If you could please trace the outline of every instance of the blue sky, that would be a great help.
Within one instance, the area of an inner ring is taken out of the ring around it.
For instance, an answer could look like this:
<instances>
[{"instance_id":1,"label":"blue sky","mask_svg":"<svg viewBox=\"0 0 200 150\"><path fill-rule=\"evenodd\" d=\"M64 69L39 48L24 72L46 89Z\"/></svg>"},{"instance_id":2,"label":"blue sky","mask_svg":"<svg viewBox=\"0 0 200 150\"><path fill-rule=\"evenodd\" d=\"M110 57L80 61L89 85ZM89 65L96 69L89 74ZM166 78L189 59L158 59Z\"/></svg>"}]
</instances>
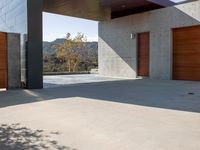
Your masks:
<instances>
[{"instance_id":1,"label":"blue sky","mask_svg":"<svg viewBox=\"0 0 200 150\"><path fill-rule=\"evenodd\" d=\"M68 33L68 32L72 34L72 36L76 35L78 31L79 32L84 33L87 37L88 41L97 41L98 39L98 22L89 20L82 19L71 17L53 14L47 13L43 13L43 40L46 41L52 41L56 39L57 38L61 38L65 37L66 33Z\"/></svg>"}]
</instances>

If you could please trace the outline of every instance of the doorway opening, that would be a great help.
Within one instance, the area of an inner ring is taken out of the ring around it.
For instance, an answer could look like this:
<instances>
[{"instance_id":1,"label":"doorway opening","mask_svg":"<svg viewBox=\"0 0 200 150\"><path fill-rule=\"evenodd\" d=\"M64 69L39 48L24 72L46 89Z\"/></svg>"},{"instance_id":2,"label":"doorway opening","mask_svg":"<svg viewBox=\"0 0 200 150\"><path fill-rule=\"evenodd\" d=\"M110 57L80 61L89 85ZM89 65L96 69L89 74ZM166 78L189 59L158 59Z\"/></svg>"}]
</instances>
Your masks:
<instances>
[{"instance_id":1,"label":"doorway opening","mask_svg":"<svg viewBox=\"0 0 200 150\"><path fill-rule=\"evenodd\" d=\"M96 82L105 81L109 79L103 77L98 76L98 22L89 20L71 17L59 15L48 13L43 13L43 71L44 77L43 75L44 88L55 87L71 84L75 84Z\"/></svg>"}]
</instances>

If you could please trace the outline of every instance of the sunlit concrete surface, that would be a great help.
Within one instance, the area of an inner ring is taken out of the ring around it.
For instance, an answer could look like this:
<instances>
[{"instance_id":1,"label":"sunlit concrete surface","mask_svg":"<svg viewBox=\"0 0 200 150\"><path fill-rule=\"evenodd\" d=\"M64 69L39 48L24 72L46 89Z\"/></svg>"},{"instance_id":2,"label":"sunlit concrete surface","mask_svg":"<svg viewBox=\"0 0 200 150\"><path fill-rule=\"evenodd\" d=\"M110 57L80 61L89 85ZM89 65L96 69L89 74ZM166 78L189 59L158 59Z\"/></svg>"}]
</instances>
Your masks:
<instances>
[{"instance_id":1,"label":"sunlit concrete surface","mask_svg":"<svg viewBox=\"0 0 200 150\"><path fill-rule=\"evenodd\" d=\"M200 150L200 83L198 82L176 81L159 81L147 80L137 80L115 81L96 83L70 85L58 88L49 88L41 90L20 90L16 91L0 92L0 150L32 149L71 150Z\"/></svg>"},{"instance_id":2,"label":"sunlit concrete surface","mask_svg":"<svg viewBox=\"0 0 200 150\"><path fill-rule=\"evenodd\" d=\"M43 76L44 86L44 88L46 88L58 87L71 84L90 83L98 82L113 81L122 80L122 78L114 78L101 76L97 74L75 74L73 75L49 75Z\"/></svg>"}]
</instances>

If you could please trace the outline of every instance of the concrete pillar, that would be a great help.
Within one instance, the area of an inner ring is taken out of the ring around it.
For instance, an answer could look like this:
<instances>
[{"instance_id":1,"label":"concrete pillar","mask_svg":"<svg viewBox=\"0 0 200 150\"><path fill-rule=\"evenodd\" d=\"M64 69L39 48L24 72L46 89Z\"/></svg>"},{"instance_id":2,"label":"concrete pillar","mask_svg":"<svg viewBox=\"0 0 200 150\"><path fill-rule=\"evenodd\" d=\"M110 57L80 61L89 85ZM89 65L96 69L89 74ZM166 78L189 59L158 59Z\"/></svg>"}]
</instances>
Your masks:
<instances>
[{"instance_id":1,"label":"concrete pillar","mask_svg":"<svg viewBox=\"0 0 200 150\"><path fill-rule=\"evenodd\" d=\"M20 56L20 34L12 33L8 33L7 36L7 48L8 66L8 89L13 89L20 88L21 86L21 69Z\"/></svg>"},{"instance_id":2,"label":"concrete pillar","mask_svg":"<svg viewBox=\"0 0 200 150\"><path fill-rule=\"evenodd\" d=\"M28 8L27 12L28 16L28 36L27 51L26 55L27 55L26 65L27 71L26 69L27 81L27 88L30 89L38 89L43 88L43 64L42 39L42 17L43 1L41 0L28 0L27 3Z\"/></svg>"}]
</instances>

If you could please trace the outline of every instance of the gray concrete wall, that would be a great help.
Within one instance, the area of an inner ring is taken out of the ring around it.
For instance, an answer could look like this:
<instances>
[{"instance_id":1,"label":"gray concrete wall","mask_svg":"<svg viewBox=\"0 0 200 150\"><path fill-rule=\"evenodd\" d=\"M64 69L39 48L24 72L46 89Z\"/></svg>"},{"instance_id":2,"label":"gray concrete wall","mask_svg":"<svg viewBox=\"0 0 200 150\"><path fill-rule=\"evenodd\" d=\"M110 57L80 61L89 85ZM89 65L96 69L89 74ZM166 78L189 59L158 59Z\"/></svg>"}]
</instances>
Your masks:
<instances>
[{"instance_id":1,"label":"gray concrete wall","mask_svg":"<svg viewBox=\"0 0 200 150\"><path fill-rule=\"evenodd\" d=\"M25 51L25 46L26 40L24 40L24 36L25 38L27 34L27 0L0 0L0 32L3 32L20 33L21 39L21 68L22 74L21 78L23 82L24 81L26 80L25 70L26 66Z\"/></svg>"},{"instance_id":2,"label":"gray concrete wall","mask_svg":"<svg viewBox=\"0 0 200 150\"><path fill-rule=\"evenodd\" d=\"M172 28L196 25L200 25L200 0L197 1L179 5L175 7L171 7L152 11L144 13L128 16L111 20L112 21L103 21L99 23L99 71L101 75L118 77L133 78L137 78L137 40L129 38L131 33L139 33L149 31L150 33L150 78L159 79L171 79L172 69Z\"/></svg>"},{"instance_id":3,"label":"gray concrete wall","mask_svg":"<svg viewBox=\"0 0 200 150\"><path fill-rule=\"evenodd\" d=\"M20 53L20 34L10 33L8 33L7 38L7 44L8 52L7 50L8 58L8 89L13 89L20 88L21 86L21 70Z\"/></svg>"}]
</instances>

